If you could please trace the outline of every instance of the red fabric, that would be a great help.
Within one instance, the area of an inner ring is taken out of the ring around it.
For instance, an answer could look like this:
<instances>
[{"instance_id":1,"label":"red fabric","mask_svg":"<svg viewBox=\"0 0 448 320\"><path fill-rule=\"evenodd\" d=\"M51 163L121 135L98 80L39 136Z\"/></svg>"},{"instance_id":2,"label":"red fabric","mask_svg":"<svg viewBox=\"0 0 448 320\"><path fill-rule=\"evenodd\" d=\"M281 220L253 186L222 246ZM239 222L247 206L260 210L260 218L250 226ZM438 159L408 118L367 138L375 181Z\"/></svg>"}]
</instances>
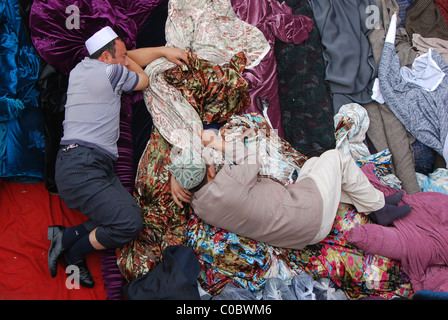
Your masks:
<instances>
[{"instance_id":1,"label":"red fabric","mask_svg":"<svg viewBox=\"0 0 448 320\"><path fill-rule=\"evenodd\" d=\"M49 275L47 255L50 242L47 238L47 229L49 225L60 224L66 226L73 226L82 223L87 218L77 211L68 209L58 196L49 193L46 189L44 183L19 183L7 182L1 179L0 180L0 300L31 300L106 300L106 294L102 278L100 252L95 252L87 256L86 260L95 282L94 288L67 289L66 284L67 276L63 267L59 265L57 277L53 278Z\"/></svg>"},{"instance_id":2,"label":"red fabric","mask_svg":"<svg viewBox=\"0 0 448 320\"><path fill-rule=\"evenodd\" d=\"M435 4L439 9L441 13L447 22L448 24L448 0L435 0L434 2Z\"/></svg>"}]
</instances>

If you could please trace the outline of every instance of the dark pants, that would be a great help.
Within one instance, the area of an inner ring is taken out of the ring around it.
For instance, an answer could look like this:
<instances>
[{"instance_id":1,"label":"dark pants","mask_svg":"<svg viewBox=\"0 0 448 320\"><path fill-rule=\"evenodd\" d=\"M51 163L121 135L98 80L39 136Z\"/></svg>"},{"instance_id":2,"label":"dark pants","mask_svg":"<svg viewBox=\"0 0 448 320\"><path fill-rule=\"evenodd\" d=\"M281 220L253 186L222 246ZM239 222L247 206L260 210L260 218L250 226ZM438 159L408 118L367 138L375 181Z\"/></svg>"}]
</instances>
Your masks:
<instances>
[{"instance_id":1,"label":"dark pants","mask_svg":"<svg viewBox=\"0 0 448 320\"><path fill-rule=\"evenodd\" d=\"M55 171L55 179L59 194L68 208L79 210L90 219L83 224L90 231L97 227L96 235L97 241L106 248L120 248L135 238L142 229L142 213L134 198L123 186L114 172L114 161L105 154L95 149L79 146L64 152L61 148L58 152Z\"/></svg>"}]
</instances>

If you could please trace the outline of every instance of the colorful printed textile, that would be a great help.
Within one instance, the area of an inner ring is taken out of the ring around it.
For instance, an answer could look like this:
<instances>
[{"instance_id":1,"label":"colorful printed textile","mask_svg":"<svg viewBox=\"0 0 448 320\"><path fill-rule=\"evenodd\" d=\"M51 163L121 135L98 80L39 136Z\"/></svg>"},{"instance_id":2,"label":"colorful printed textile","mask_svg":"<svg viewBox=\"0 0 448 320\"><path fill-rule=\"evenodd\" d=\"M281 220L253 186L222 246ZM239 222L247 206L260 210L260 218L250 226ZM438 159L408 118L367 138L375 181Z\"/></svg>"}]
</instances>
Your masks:
<instances>
[{"instance_id":1,"label":"colorful printed textile","mask_svg":"<svg viewBox=\"0 0 448 320\"><path fill-rule=\"evenodd\" d=\"M278 76L274 48L276 41L282 41L286 43L307 43L308 35L313 26L313 22L309 17L302 15L292 14L292 10L286 3L275 0L231 0L233 10L240 19L256 27L263 33L271 48L257 67L246 70L243 76L250 84L248 89L251 96L252 102L247 111L263 114L266 119L269 119L273 129L277 129L279 136L284 137L284 133L279 96ZM267 109L263 108L260 98L268 101L268 105Z\"/></svg>"},{"instance_id":2,"label":"colorful printed textile","mask_svg":"<svg viewBox=\"0 0 448 320\"><path fill-rule=\"evenodd\" d=\"M375 175L379 178L382 183L394 189L402 189L401 185L402 183L395 174L392 173L392 155L389 149L386 149L375 154L367 156L366 157L357 159L356 162L359 167L362 167L370 163L374 164L374 171Z\"/></svg>"},{"instance_id":3,"label":"colorful printed textile","mask_svg":"<svg viewBox=\"0 0 448 320\"><path fill-rule=\"evenodd\" d=\"M404 217L395 220L391 226L386 226L370 223L358 227L349 233L348 237L360 248L369 253L393 257L400 261L403 270L408 276L415 292L425 289L433 291L448 292L448 243L448 196L442 193L432 192L419 192L409 196L405 191L400 203L411 205L412 211ZM373 173L372 165L363 166L362 170L373 186L388 196L396 192L381 183Z\"/></svg>"},{"instance_id":4,"label":"colorful printed textile","mask_svg":"<svg viewBox=\"0 0 448 320\"><path fill-rule=\"evenodd\" d=\"M270 269L271 263L269 252L269 246L263 243L231 233L223 229L214 227L206 223L193 214L188 222L187 243L194 251L201 265L201 271L198 279L202 288L212 295L219 294L226 284L233 283L243 288L246 288L254 292L262 290L266 277L266 272Z\"/></svg>"},{"instance_id":5,"label":"colorful printed textile","mask_svg":"<svg viewBox=\"0 0 448 320\"><path fill-rule=\"evenodd\" d=\"M172 146L162 137L155 126L153 126L151 137L146 149L141 158L137 172L134 196L142 209L143 221L143 230L136 238L122 249L117 251L119 268L124 278L128 281L138 278L153 269L161 259L164 249L170 245L182 245L185 241L186 226L191 210L188 206L182 209L175 204L171 197L169 182L169 173L168 169L171 162L170 155Z\"/></svg>"},{"instance_id":6,"label":"colorful printed textile","mask_svg":"<svg viewBox=\"0 0 448 320\"><path fill-rule=\"evenodd\" d=\"M235 113L245 110L250 103L250 97L247 91L248 84L240 75L245 68L246 59L243 52L236 54L228 63L221 66L206 60L200 59L194 54L188 51L189 63L180 67L175 67L165 71L164 76L167 83L180 91L190 104L201 114L207 114L203 120L203 124L219 123L226 120Z\"/></svg>"},{"instance_id":7,"label":"colorful printed textile","mask_svg":"<svg viewBox=\"0 0 448 320\"><path fill-rule=\"evenodd\" d=\"M344 233L354 226L368 222L367 217L359 213L351 206L341 203L332 232L325 240L318 244L302 250L276 248L209 225L193 214L189 220L187 233L188 243L196 253L201 265L200 282L202 287L212 295L219 294L226 284L233 283L240 287L250 289L258 298L268 278L275 274L289 280L303 270L317 278L328 277L344 290L351 300L369 296L380 296L386 298L409 295L411 291L408 278L402 273L398 262L378 256L367 255L346 242ZM222 127L220 132L224 139L244 139L248 137L246 144L249 148L256 141L254 132L258 132L258 140L264 138L260 133L265 126L260 115L249 114L231 118L227 124ZM363 162L383 164L383 169L379 165L378 176L387 173L385 169L390 162L390 152L385 151ZM285 141L285 147L279 151L288 159L294 159L299 153L293 149ZM298 156L296 165L301 167L306 159Z\"/></svg>"},{"instance_id":8,"label":"colorful printed textile","mask_svg":"<svg viewBox=\"0 0 448 320\"><path fill-rule=\"evenodd\" d=\"M407 9L411 4L412 1L410 0L396 0L397 3L399 8L398 16L399 16L401 22L400 23L397 27L400 28L405 28L406 15Z\"/></svg>"},{"instance_id":9,"label":"colorful printed textile","mask_svg":"<svg viewBox=\"0 0 448 320\"><path fill-rule=\"evenodd\" d=\"M448 169L442 168L438 168L433 172L426 175L416 172L418 182L421 189L421 191L428 192L438 192L448 194Z\"/></svg>"},{"instance_id":10,"label":"colorful printed textile","mask_svg":"<svg viewBox=\"0 0 448 320\"><path fill-rule=\"evenodd\" d=\"M413 293L409 278L402 272L400 263L394 260L385 257L367 254L347 242L346 237L347 231L354 227L368 222L368 218L364 215L357 212L352 205L340 203L333 228L329 236L321 242L315 245L309 246L302 251L276 248L275 253L288 262L291 268L302 270L316 278L326 277L339 286L349 299L357 299L374 296L389 299L395 297L408 297Z\"/></svg>"},{"instance_id":11,"label":"colorful printed textile","mask_svg":"<svg viewBox=\"0 0 448 320\"><path fill-rule=\"evenodd\" d=\"M201 59L204 59L220 65L227 63L236 54L243 51L247 58L247 64L246 68L250 69L258 65L270 49L269 45L262 32L255 27L239 19L232 8L230 0L169 0L168 17L166 25L166 34L167 46L177 47L185 50L189 49Z\"/></svg>"},{"instance_id":12,"label":"colorful printed textile","mask_svg":"<svg viewBox=\"0 0 448 320\"><path fill-rule=\"evenodd\" d=\"M247 107L249 102L246 83L235 70L242 68L244 60L242 55L237 56L232 61L229 68L218 66L213 63L198 59L190 54L192 65L190 70L194 70L194 75L200 75L200 79L193 80L193 74L184 74L180 68L168 69L161 68L157 75L157 80L164 81L164 87L179 98L167 107L163 119L164 126L159 122L154 123L152 134L138 165L134 195L142 210L144 223L143 230L137 238L118 252L118 265L123 276L129 281L138 277L153 269L158 263L165 248L169 245L182 245L186 240L185 236L188 220L192 212L188 205L183 210L175 204L171 196L169 181L169 167L171 163L171 151L173 147L160 131L170 137L177 136L183 138L184 146L188 147L191 140L185 139L185 133L181 129L189 125L188 119L196 118L200 126L210 120L216 120L225 121L238 110L243 110ZM166 84L165 76L172 81L178 81L176 87ZM180 106L176 102L183 101L183 105L177 110L184 113L177 113L175 108ZM163 89L157 98L163 99ZM168 66L164 61L158 66ZM192 81L181 81L184 77ZM193 130L194 125L188 129Z\"/></svg>"},{"instance_id":13,"label":"colorful printed textile","mask_svg":"<svg viewBox=\"0 0 448 320\"><path fill-rule=\"evenodd\" d=\"M282 184L286 184L293 183L297 177L300 169L308 158L297 151L284 139L279 136L276 130L271 130L265 118L257 113L252 113L243 115L231 117L227 123L221 127L220 131L221 137L227 141L237 141L244 142L247 148L256 151L261 160L260 176L270 177L270 178Z\"/></svg>"},{"instance_id":14,"label":"colorful printed textile","mask_svg":"<svg viewBox=\"0 0 448 320\"><path fill-rule=\"evenodd\" d=\"M227 64L237 54L243 51L247 59L246 68L254 67L266 54L269 49L269 45L261 32L254 27L238 19L232 9L229 0L209 1L174 0L169 2L166 32L167 46L188 49L200 59L206 60L219 65ZM171 144L181 149L187 147L199 152L201 144L199 133L202 128L202 122L197 113L180 91L167 83L164 77L165 71L176 65L160 57L147 66L145 70L149 78L149 86L144 92L144 99L153 121L164 138Z\"/></svg>"}]
</instances>

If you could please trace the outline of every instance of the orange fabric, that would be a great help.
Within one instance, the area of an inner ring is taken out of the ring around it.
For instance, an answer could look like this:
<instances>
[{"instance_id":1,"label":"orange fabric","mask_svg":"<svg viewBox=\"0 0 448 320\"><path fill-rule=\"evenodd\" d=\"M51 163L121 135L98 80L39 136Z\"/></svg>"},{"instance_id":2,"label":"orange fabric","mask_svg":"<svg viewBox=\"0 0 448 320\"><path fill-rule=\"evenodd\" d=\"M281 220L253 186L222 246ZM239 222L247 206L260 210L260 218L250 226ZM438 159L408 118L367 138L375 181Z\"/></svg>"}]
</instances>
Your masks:
<instances>
[{"instance_id":1,"label":"orange fabric","mask_svg":"<svg viewBox=\"0 0 448 320\"><path fill-rule=\"evenodd\" d=\"M64 267L59 265L56 278L51 278L48 268L47 255L50 242L47 238L47 229L49 225L60 224L66 226L73 226L82 223L87 218L78 211L68 209L58 195L50 194L46 189L44 183L20 183L8 182L0 179L0 300L106 300L106 295L101 272L101 263L100 252L95 252L87 256L86 260L95 282L94 288L68 289L66 285L67 276Z\"/></svg>"}]
</instances>

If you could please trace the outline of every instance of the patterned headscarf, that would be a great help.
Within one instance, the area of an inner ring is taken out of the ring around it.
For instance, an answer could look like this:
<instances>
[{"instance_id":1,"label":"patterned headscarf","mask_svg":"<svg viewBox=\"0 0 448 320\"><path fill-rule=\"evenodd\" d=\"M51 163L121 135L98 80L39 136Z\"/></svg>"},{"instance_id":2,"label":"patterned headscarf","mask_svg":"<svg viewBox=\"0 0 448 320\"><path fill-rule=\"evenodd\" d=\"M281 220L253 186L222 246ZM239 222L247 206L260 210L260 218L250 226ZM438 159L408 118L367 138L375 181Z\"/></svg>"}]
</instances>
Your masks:
<instances>
[{"instance_id":1,"label":"patterned headscarf","mask_svg":"<svg viewBox=\"0 0 448 320\"><path fill-rule=\"evenodd\" d=\"M189 190L197 186L201 183L205 176L206 172L206 165L205 161L198 152L196 152L190 149L183 149L174 159L169 169L171 173L175 178L179 185L183 187L184 189Z\"/></svg>"}]
</instances>

